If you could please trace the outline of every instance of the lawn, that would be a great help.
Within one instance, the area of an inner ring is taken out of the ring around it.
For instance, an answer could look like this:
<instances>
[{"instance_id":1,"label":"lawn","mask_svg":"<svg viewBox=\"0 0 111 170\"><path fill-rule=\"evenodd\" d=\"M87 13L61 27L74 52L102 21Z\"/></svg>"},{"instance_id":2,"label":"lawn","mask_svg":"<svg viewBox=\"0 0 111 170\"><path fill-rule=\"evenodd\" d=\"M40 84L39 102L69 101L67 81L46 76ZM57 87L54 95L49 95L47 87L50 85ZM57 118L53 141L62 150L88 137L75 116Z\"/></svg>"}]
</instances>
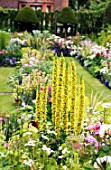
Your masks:
<instances>
[{"instance_id":1,"label":"lawn","mask_svg":"<svg viewBox=\"0 0 111 170\"><path fill-rule=\"evenodd\" d=\"M13 100L14 102L12 95L8 95L10 94L6 95L0 95L0 115L3 114L9 113L10 112L14 110L15 108L13 104Z\"/></svg>"},{"instance_id":2,"label":"lawn","mask_svg":"<svg viewBox=\"0 0 111 170\"><path fill-rule=\"evenodd\" d=\"M13 104L13 99L11 94L12 88L9 87L7 83L8 79L8 77L14 74L15 68L9 67L0 67L0 114L13 111L15 108Z\"/></svg>"},{"instance_id":3,"label":"lawn","mask_svg":"<svg viewBox=\"0 0 111 170\"><path fill-rule=\"evenodd\" d=\"M71 58L66 58L66 60L67 62L74 61L76 66L77 73L78 83L82 75L85 83L85 91L86 97L87 95L90 99L90 97L93 89L94 94L98 93L98 97L101 93L103 93L102 96L102 98L105 98L105 102L111 102L111 90L110 90L102 84L99 80L95 78L83 68L75 58L69 57Z\"/></svg>"},{"instance_id":4,"label":"lawn","mask_svg":"<svg viewBox=\"0 0 111 170\"><path fill-rule=\"evenodd\" d=\"M0 67L0 92L11 92L12 90L12 88L11 88L7 85L8 77L14 74L15 70L15 68L11 67Z\"/></svg>"}]
</instances>

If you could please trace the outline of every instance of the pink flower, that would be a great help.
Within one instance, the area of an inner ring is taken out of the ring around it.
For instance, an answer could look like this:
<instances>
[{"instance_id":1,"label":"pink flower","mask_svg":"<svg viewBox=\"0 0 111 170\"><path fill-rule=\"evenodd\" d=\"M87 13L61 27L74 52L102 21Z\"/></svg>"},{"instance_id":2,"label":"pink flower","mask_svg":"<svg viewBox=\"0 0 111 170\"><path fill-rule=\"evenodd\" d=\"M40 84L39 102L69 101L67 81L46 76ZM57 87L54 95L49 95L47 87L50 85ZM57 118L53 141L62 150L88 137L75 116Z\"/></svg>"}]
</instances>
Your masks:
<instances>
[{"instance_id":1,"label":"pink flower","mask_svg":"<svg viewBox=\"0 0 111 170\"><path fill-rule=\"evenodd\" d=\"M94 126L95 125L90 125L85 129L89 131L92 130L93 130Z\"/></svg>"},{"instance_id":2,"label":"pink flower","mask_svg":"<svg viewBox=\"0 0 111 170\"><path fill-rule=\"evenodd\" d=\"M62 48L64 49L65 47L63 44Z\"/></svg>"},{"instance_id":3,"label":"pink flower","mask_svg":"<svg viewBox=\"0 0 111 170\"><path fill-rule=\"evenodd\" d=\"M86 142L91 143L96 143L97 142L95 138L91 135L90 135L86 137Z\"/></svg>"},{"instance_id":4,"label":"pink flower","mask_svg":"<svg viewBox=\"0 0 111 170\"><path fill-rule=\"evenodd\" d=\"M107 53L104 57L104 58L108 58L109 56Z\"/></svg>"},{"instance_id":5,"label":"pink flower","mask_svg":"<svg viewBox=\"0 0 111 170\"><path fill-rule=\"evenodd\" d=\"M99 144L97 141L95 144L96 149L95 152L98 152Z\"/></svg>"},{"instance_id":6,"label":"pink flower","mask_svg":"<svg viewBox=\"0 0 111 170\"><path fill-rule=\"evenodd\" d=\"M0 122L4 122L5 120L5 118L1 117L0 118Z\"/></svg>"},{"instance_id":7,"label":"pink flower","mask_svg":"<svg viewBox=\"0 0 111 170\"><path fill-rule=\"evenodd\" d=\"M3 146L8 147L9 145L6 141L3 145Z\"/></svg>"},{"instance_id":8,"label":"pink flower","mask_svg":"<svg viewBox=\"0 0 111 170\"><path fill-rule=\"evenodd\" d=\"M108 135L111 136L111 129L108 130Z\"/></svg>"},{"instance_id":9,"label":"pink flower","mask_svg":"<svg viewBox=\"0 0 111 170\"><path fill-rule=\"evenodd\" d=\"M72 148L77 149L81 149L83 147L79 144L74 144L73 143Z\"/></svg>"},{"instance_id":10,"label":"pink flower","mask_svg":"<svg viewBox=\"0 0 111 170\"><path fill-rule=\"evenodd\" d=\"M93 128L96 136L97 134L98 136L100 129L101 124L102 123L98 122L94 125L94 128Z\"/></svg>"},{"instance_id":11,"label":"pink flower","mask_svg":"<svg viewBox=\"0 0 111 170\"><path fill-rule=\"evenodd\" d=\"M50 92L52 90L52 86L49 86L48 89Z\"/></svg>"},{"instance_id":12,"label":"pink flower","mask_svg":"<svg viewBox=\"0 0 111 170\"><path fill-rule=\"evenodd\" d=\"M40 90L43 91L44 91L44 87L42 86L40 86Z\"/></svg>"},{"instance_id":13,"label":"pink flower","mask_svg":"<svg viewBox=\"0 0 111 170\"><path fill-rule=\"evenodd\" d=\"M22 71L23 69L23 67L20 67L22 68L18 69Z\"/></svg>"},{"instance_id":14,"label":"pink flower","mask_svg":"<svg viewBox=\"0 0 111 170\"><path fill-rule=\"evenodd\" d=\"M58 46L61 46L62 44L62 42L60 42L59 41Z\"/></svg>"}]
</instances>

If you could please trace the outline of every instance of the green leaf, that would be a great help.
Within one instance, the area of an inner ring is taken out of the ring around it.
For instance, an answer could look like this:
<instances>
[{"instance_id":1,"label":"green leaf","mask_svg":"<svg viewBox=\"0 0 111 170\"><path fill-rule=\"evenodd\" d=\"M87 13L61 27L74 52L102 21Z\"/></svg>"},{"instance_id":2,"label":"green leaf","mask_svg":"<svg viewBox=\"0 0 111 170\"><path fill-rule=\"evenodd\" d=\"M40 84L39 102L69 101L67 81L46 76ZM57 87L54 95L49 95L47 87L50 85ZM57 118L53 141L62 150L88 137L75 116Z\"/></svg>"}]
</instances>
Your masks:
<instances>
[{"instance_id":1,"label":"green leaf","mask_svg":"<svg viewBox=\"0 0 111 170\"><path fill-rule=\"evenodd\" d=\"M105 145L103 147L103 151L107 152L108 150L109 152L109 146Z\"/></svg>"},{"instance_id":2,"label":"green leaf","mask_svg":"<svg viewBox=\"0 0 111 170\"><path fill-rule=\"evenodd\" d=\"M111 86L111 80L108 85L110 88Z\"/></svg>"}]
</instances>

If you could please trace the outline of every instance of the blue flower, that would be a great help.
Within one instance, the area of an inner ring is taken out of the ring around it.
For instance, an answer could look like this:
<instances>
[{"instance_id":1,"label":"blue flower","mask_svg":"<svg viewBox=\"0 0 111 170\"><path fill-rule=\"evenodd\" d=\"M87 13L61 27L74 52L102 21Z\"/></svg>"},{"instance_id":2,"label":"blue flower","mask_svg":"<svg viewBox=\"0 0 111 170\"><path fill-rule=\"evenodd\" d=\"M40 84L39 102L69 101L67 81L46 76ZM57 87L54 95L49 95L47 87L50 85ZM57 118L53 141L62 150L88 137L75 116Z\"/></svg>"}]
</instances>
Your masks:
<instances>
[{"instance_id":1,"label":"blue flower","mask_svg":"<svg viewBox=\"0 0 111 170\"><path fill-rule=\"evenodd\" d=\"M7 58L4 60L8 61L11 59Z\"/></svg>"},{"instance_id":2,"label":"blue flower","mask_svg":"<svg viewBox=\"0 0 111 170\"><path fill-rule=\"evenodd\" d=\"M12 60L10 58L10 64L13 65L14 64Z\"/></svg>"}]
</instances>

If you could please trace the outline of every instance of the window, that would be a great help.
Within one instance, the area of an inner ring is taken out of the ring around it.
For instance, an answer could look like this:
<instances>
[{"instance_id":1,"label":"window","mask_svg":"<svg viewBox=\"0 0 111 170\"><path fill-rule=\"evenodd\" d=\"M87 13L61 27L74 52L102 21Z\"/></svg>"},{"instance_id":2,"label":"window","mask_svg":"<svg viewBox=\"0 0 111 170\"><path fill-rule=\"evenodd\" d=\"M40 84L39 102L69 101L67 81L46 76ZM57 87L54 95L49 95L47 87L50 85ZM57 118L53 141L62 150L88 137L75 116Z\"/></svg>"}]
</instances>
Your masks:
<instances>
[{"instance_id":1,"label":"window","mask_svg":"<svg viewBox=\"0 0 111 170\"><path fill-rule=\"evenodd\" d=\"M25 4L22 4L22 8L25 7Z\"/></svg>"},{"instance_id":2,"label":"window","mask_svg":"<svg viewBox=\"0 0 111 170\"><path fill-rule=\"evenodd\" d=\"M31 8L35 10L42 9L42 6L31 6Z\"/></svg>"},{"instance_id":3,"label":"window","mask_svg":"<svg viewBox=\"0 0 111 170\"><path fill-rule=\"evenodd\" d=\"M50 12L51 7L49 6L47 6L46 11L47 13Z\"/></svg>"}]
</instances>

